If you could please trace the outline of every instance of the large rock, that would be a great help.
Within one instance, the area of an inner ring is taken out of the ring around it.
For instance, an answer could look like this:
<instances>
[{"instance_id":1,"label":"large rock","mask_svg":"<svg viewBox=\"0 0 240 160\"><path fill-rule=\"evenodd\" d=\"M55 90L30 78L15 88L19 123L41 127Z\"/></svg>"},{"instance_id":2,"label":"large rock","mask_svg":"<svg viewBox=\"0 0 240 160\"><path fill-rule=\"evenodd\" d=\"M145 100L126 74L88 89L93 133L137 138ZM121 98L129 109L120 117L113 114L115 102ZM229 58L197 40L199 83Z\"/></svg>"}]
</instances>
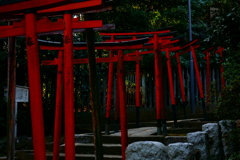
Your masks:
<instances>
[{"instance_id":1,"label":"large rock","mask_svg":"<svg viewBox=\"0 0 240 160\"><path fill-rule=\"evenodd\" d=\"M209 141L207 133L202 131L197 131L199 132L192 132L187 134L187 138L188 142L193 144L194 145L194 149L199 151L201 156L200 157L201 160L209 160L210 156L209 158L209 152L208 139Z\"/></svg>"},{"instance_id":2,"label":"large rock","mask_svg":"<svg viewBox=\"0 0 240 160\"><path fill-rule=\"evenodd\" d=\"M168 157L167 151L168 147L163 144L159 142L151 141L141 141L132 143L130 145L129 144L126 150L126 160L166 160L170 159Z\"/></svg>"},{"instance_id":3,"label":"large rock","mask_svg":"<svg viewBox=\"0 0 240 160\"><path fill-rule=\"evenodd\" d=\"M235 121L231 120L223 120L219 121L219 123L220 127L221 125L221 130L222 136L221 134L222 138L222 142L224 153L226 159L230 157L230 156L234 151L233 145L232 144L233 142L227 140L226 138L230 131L236 127L236 125Z\"/></svg>"},{"instance_id":4,"label":"large rock","mask_svg":"<svg viewBox=\"0 0 240 160\"><path fill-rule=\"evenodd\" d=\"M207 123L202 126L202 130L206 132L207 133L210 140L209 146L210 150L210 154L211 160L219 160L223 159L222 154L222 147L220 139L220 128L218 123Z\"/></svg>"},{"instance_id":5,"label":"large rock","mask_svg":"<svg viewBox=\"0 0 240 160\"><path fill-rule=\"evenodd\" d=\"M193 144L189 143L183 143L179 142L177 143L173 143L168 145L168 151L169 159L172 160L189 160L193 159L194 155L194 148Z\"/></svg>"}]
</instances>

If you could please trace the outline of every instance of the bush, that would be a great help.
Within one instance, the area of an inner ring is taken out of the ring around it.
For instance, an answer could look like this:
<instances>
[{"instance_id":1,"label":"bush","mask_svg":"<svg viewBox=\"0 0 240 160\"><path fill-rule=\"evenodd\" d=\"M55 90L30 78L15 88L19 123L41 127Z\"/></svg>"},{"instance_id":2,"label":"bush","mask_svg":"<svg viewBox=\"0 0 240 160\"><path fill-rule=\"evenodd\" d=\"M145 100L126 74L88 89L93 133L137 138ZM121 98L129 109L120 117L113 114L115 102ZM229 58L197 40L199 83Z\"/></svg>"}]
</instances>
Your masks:
<instances>
[{"instance_id":1,"label":"bush","mask_svg":"<svg viewBox=\"0 0 240 160\"><path fill-rule=\"evenodd\" d=\"M228 120L226 119L236 120L240 118L240 77L238 77L238 78L232 81L231 84L227 85L225 89L220 93L220 97L215 111L214 112L215 117L220 120Z\"/></svg>"}]
</instances>

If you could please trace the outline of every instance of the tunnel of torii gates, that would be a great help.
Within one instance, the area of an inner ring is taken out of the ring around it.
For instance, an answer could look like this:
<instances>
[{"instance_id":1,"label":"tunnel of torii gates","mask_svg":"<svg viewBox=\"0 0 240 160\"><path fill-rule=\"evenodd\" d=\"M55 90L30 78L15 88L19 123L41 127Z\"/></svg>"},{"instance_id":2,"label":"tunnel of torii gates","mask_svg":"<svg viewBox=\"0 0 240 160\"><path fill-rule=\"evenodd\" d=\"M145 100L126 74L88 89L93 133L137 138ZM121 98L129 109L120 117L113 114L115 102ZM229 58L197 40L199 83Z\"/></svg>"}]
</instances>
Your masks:
<instances>
[{"instance_id":1,"label":"tunnel of torii gates","mask_svg":"<svg viewBox=\"0 0 240 160\"><path fill-rule=\"evenodd\" d=\"M4 26L0 26L0 38L22 36L26 36L26 42L30 98L34 155L34 159L38 160L42 160L46 159L46 155L42 109L42 100L40 76L40 68L38 52L38 43L42 44L39 48L48 50L52 49L60 52L57 60L42 63L50 65L58 65L58 70L62 70L63 74L59 73L57 78L58 82L57 86L58 90L56 97L57 97L54 130L54 148L53 159L59 159L60 128L61 112L61 95L64 95L65 137L65 158L71 160L75 159L74 115L73 72L73 63L90 63L87 59L73 60L73 50L89 50L94 48L90 42L74 44L72 40L72 33L73 29L102 27L102 21L79 21L71 17L73 13L95 9L101 9L103 6L102 0L76 1L72 4L70 0L50 0L52 1L43 0L39 4L37 0L23 1L15 1L9 4L4 1L0 3L0 19L21 19L21 21L13 21L12 25ZM127 131L125 90L124 71L124 61L136 61L136 79L139 80L141 54L145 54L154 53L155 86L156 90L156 117L158 125L158 134L161 134L161 127L163 127L163 134L166 134L166 123L165 108L163 98L162 61L161 52L165 51L168 59L167 65L168 71L169 86L175 127L177 127L177 119L175 106L176 104L174 96L173 84L171 71L170 52L178 52L177 59L182 54L191 50L195 55L196 44L194 47L195 40L182 47L172 45L180 40L174 39L173 34L170 30L162 30L164 31L132 33L103 33L101 34L111 36L110 42L95 43L97 49L105 49L110 51L110 58L105 58L97 59L97 62L109 62L109 79L106 119L107 117L106 130L108 132L111 103L111 93L113 69L113 63L118 61L117 78L118 101L115 115L120 115L122 147L122 156L125 160L125 150L128 144L127 139L128 136ZM63 44L46 42L37 39L37 34L58 31L63 29ZM140 83L137 81L136 107L138 115L140 104ZM40 18L48 15L63 15L63 19L61 19L56 22L52 22L47 18ZM15 84L9 81L9 97L8 102L14 99L14 92ZM194 57L194 64L196 75L199 73L196 56ZM203 93L200 79L197 75L198 81L199 92ZM135 49L134 53L124 54L124 50ZM113 37L119 35L126 36L124 39L119 40ZM14 42L10 45L10 51L14 52ZM14 72L10 69L11 74L10 79L11 81ZM216 53L222 53L221 47ZM149 50L140 52L141 48ZM185 99L183 91L181 99ZM137 117L137 123L139 123L139 116ZM205 98L202 93L200 98ZM180 73L178 78L182 79ZM117 55L113 54L117 51ZM178 67L181 67L179 62ZM126 37L130 35L133 37Z\"/></svg>"},{"instance_id":2,"label":"tunnel of torii gates","mask_svg":"<svg viewBox=\"0 0 240 160\"><path fill-rule=\"evenodd\" d=\"M64 113L65 117L64 122L65 126L65 158L69 160L75 160L75 146L74 125L73 80L73 67L72 63L73 57L73 29L84 28L89 35L91 34L90 28L102 27L103 25L101 20L93 21L89 18L82 21L72 18L73 14L84 13L89 13L99 12L111 9L111 6L105 5L106 0L56 0L41 0L41 2L37 0L2 0L0 3L0 21L8 21L13 24L5 26L0 26L0 38L5 38L9 37L9 65L10 65L8 73L9 77L8 86L8 112L10 116L8 116L8 134L7 155L8 159L14 159L15 155L15 139L14 135L15 117L14 115L15 111L15 86L16 82L15 75L16 54L15 49L15 36L26 36L26 42L27 59L28 69L28 74L30 97L31 118L32 124L32 131L34 154L34 160L46 160L46 153L42 107L42 92L40 78L39 48L37 35L42 34L50 33L57 31L63 31L64 53L64 60L63 75L65 83L63 89L67 94L64 94ZM56 22L52 22L45 16L60 16L62 15L64 19L60 19ZM59 150L59 146L54 155L52 159L59 159L59 154L55 154ZM96 150L95 155L100 156L99 160L103 156L97 148ZM92 39L94 37L89 36L88 39ZM91 45L90 41L87 46Z\"/></svg>"},{"instance_id":3,"label":"tunnel of torii gates","mask_svg":"<svg viewBox=\"0 0 240 160\"><path fill-rule=\"evenodd\" d=\"M110 116L112 103L111 99L112 95L114 62L118 62L117 69L117 81L116 85L117 91L116 99L117 99L114 116L117 122L120 113L121 136L122 150L122 156L125 157L125 150L128 144L127 139L128 136L127 131L127 123L126 110L125 89L124 64L125 61L136 61L136 124L138 128L139 126L140 91L140 62L142 59L141 55L154 53L154 61L156 96L156 117L158 125L157 128L159 134L167 135L165 109L163 98L162 69L161 52L166 52L168 75L169 86L174 122L176 128L177 126L177 118L175 105L176 105L174 94L173 81L171 65L171 58L176 58L178 65L178 72L182 101L186 104L186 100L180 60L180 56L192 50L194 65L200 97L203 101L203 108L205 119L207 119L207 114L204 99L204 95L197 60L195 49L199 48L198 39L194 40L183 46L173 46L173 44L179 41L178 37L173 39L173 35L177 32L172 32L169 30L161 30L163 31L147 32L121 33L102 33L102 38L106 40L105 42L95 42L95 50L108 50L110 53L110 57L96 58L96 63L109 63L107 99L106 110L106 122L105 133L109 134L108 127L110 123ZM57 86L62 86L61 85L63 76L62 74L63 58L64 45L60 42L39 40L41 50L54 50L58 51L58 59L41 61L43 65L58 65ZM73 43L73 50L87 50L86 42ZM62 104L61 95L63 94L59 87L58 87L56 92L60 96L56 96L56 104ZM88 59L74 59L72 64L88 64ZM55 126L60 125L61 112L56 110L57 119L55 119ZM132 53L128 53L124 54L124 50L129 50L131 49L137 50ZM170 52L176 52L174 56L170 56ZM210 70L207 69L207 78L209 75ZM223 51L219 48L215 53ZM139 51L143 49L148 51ZM210 50L209 49L203 52L204 53ZM55 128L55 131L60 129ZM163 131L160 130L162 126Z\"/></svg>"}]
</instances>

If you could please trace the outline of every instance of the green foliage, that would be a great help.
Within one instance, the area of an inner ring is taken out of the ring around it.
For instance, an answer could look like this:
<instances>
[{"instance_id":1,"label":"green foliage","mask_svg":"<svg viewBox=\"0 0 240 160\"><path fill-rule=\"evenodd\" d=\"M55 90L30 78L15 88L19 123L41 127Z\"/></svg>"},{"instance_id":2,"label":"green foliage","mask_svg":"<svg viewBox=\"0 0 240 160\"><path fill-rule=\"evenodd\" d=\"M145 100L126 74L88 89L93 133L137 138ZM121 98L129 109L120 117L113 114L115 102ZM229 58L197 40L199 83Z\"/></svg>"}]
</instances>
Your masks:
<instances>
[{"instance_id":1,"label":"green foliage","mask_svg":"<svg viewBox=\"0 0 240 160\"><path fill-rule=\"evenodd\" d=\"M231 157L227 160L239 160L240 158L240 151L236 152L230 156Z\"/></svg>"},{"instance_id":2,"label":"green foliage","mask_svg":"<svg viewBox=\"0 0 240 160\"><path fill-rule=\"evenodd\" d=\"M226 86L226 88L221 92L217 107L215 111L215 116L219 119L230 119L234 120L239 119L240 115L240 97L239 99L240 91L240 76L236 79Z\"/></svg>"}]
</instances>

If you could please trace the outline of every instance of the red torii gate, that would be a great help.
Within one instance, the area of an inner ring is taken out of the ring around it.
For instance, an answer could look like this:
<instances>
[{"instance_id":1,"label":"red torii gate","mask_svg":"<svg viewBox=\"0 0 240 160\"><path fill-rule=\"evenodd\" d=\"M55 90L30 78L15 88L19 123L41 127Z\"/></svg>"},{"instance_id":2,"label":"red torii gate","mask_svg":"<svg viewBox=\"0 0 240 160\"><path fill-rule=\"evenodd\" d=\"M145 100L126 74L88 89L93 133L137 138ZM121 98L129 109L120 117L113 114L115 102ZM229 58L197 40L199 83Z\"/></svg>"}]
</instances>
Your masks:
<instances>
[{"instance_id":1,"label":"red torii gate","mask_svg":"<svg viewBox=\"0 0 240 160\"><path fill-rule=\"evenodd\" d=\"M206 97L207 95L206 100L207 106L211 105L210 104L210 87L211 79L210 60L211 56L210 51L211 51L215 48L213 47L211 47L201 52L205 54L204 60L205 58L206 62ZM221 63L220 65L220 69L221 81L221 89L224 89L225 85L225 80L223 76L223 74L224 70L222 65ZM225 49L222 47L217 47L219 48L215 51L213 51L214 54L219 53L221 59L222 57L223 59L222 51ZM220 60L220 63L223 61L221 60Z\"/></svg>"},{"instance_id":2,"label":"red torii gate","mask_svg":"<svg viewBox=\"0 0 240 160\"><path fill-rule=\"evenodd\" d=\"M144 43L148 42L148 38L144 38L135 40L122 42L121 43L117 42L103 42L95 43L95 49L118 50L118 56L106 58L96 58L97 63L110 62L118 62L118 72L117 76L118 76L119 95L119 99L121 99L119 108L120 108L121 131L122 153L122 158L125 159L125 151L128 144L127 137L128 137L127 130L126 106L125 93L125 83L124 68L123 61L137 61L141 60L141 56L133 56L129 57L123 55L123 50L130 49L142 49ZM44 41L40 41L40 49L45 50L59 50L59 59L43 61L43 65L59 65L58 69L57 84L57 91L61 91L60 87L59 87L62 81L61 78L63 77L60 75L61 71L62 63L64 63L61 58L62 50L65 50L61 43ZM60 136L59 134L60 130L61 114L60 116L61 110L61 105L60 101L62 93L60 93L56 97L56 105L57 103L55 114L57 115L55 119L55 127L54 137L54 141L56 141L56 146L54 142L54 156L57 156L59 153L59 148ZM78 43L74 43L73 48L75 50L86 50L87 48L86 43L82 42ZM87 59L74 59L72 64L87 63Z\"/></svg>"},{"instance_id":3,"label":"red torii gate","mask_svg":"<svg viewBox=\"0 0 240 160\"><path fill-rule=\"evenodd\" d=\"M185 107L186 103L186 100L184 86L182 73L182 69L180 59L180 55L179 51L182 50L183 53L183 50L189 47L198 41L200 40L194 40L176 50L174 51L176 52L174 56L171 56L171 58L175 58L174 57L176 58L177 66L178 70L177 68L178 73L179 81L181 96L182 101L184 105L184 115L186 119L187 117L185 108L186 106Z\"/></svg>"},{"instance_id":4,"label":"red torii gate","mask_svg":"<svg viewBox=\"0 0 240 160\"><path fill-rule=\"evenodd\" d=\"M200 45L192 45L200 40L196 39L197 40L194 40L189 43L182 48L185 48L189 46L190 48L181 52L179 52L175 55L171 57L176 57L176 58L183 54L187 53L191 51L192 53L194 65L194 68L197 81L199 94L202 101L202 107L204 115L205 120L207 120L208 119L207 114L204 98L203 88L201 80L200 75L197 59L197 58L195 50L196 49L200 47ZM182 91L183 93L183 90Z\"/></svg>"},{"instance_id":5,"label":"red torii gate","mask_svg":"<svg viewBox=\"0 0 240 160\"><path fill-rule=\"evenodd\" d=\"M14 1L8 0L10 1L0 1L0 15L1 19L20 17L24 17L24 21L20 23L15 23L11 26L0 26L1 38L14 36L25 35L26 37L26 43L28 62L28 72L29 80L30 96L30 100L32 123L33 140L34 152L34 156L36 160L42 160L46 159L45 146L44 131L42 109L42 98L40 80L40 73L38 52L38 48L37 33L48 32L58 30L64 30L64 42L65 48L64 65L64 81L67 81L67 85L64 85L65 91L69 91L69 94L65 94L65 126L69 126L70 130L65 129L65 136L67 136L65 157L72 160L75 159L75 151L74 122L73 99L71 99L71 95L73 95L73 70L71 64L73 58L72 53L72 30L74 26L74 22L72 22L72 14L68 11L64 10L53 12L48 13L42 12L46 15L57 13L65 11L64 16L64 22L60 25L56 25L56 22L50 22L45 19L37 21L37 16L36 11L42 9L46 9L51 7L55 7L72 2L74 1L69 0L50 0L52 1L42 0L40 2L37 0L20 0ZM89 7L94 7L95 4L92 2L103 2L100 0L90 0L83 3L87 3ZM83 2L77 2L69 8L64 9L74 9L74 7L79 9L86 10L86 8L82 8L78 6ZM94 27L101 27L102 25L100 21L92 26L86 26L91 28ZM9 15L3 15L7 13ZM81 23L84 24L85 22Z\"/></svg>"},{"instance_id":6,"label":"red torii gate","mask_svg":"<svg viewBox=\"0 0 240 160\"><path fill-rule=\"evenodd\" d=\"M154 53L155 78L156 92L156 117L158 125L157 130L158 128L158 134L160 134L161 124L162 122L163 124L163 134L167 135L166 126L166 122L165 111L163 93L163 82L162 77L163 77L162 73L161 56L160 52L163 48L170 47L171 47L173 43L177 42L180 40L175 40L171 42L169 39L174 38L171 36L177 32L170 32L170 30L162 30L164 31L147 32L143 32L121 33L101 33L101 34L105 40L106 38L111 39L106 41L120 41L128 39L135 39L141 37L148 36L150 37L150 41L146 44L144 45L144 49L150 49L153 51L147 51L139 52L137 51L133 53L127 54L130 55L136 55ZM140 66L136 61L136 92L140 92L139 87L140 89L139 78L140 80L139 74L140 76ZM137 127L138 125L138 118L140 102L140 94L136 94L136 117ZM109 84L108 88L111 88L110 83L107 84ZM106 36L110 36L111 37L106 37Z\"/></svg>"}]
</instances>

